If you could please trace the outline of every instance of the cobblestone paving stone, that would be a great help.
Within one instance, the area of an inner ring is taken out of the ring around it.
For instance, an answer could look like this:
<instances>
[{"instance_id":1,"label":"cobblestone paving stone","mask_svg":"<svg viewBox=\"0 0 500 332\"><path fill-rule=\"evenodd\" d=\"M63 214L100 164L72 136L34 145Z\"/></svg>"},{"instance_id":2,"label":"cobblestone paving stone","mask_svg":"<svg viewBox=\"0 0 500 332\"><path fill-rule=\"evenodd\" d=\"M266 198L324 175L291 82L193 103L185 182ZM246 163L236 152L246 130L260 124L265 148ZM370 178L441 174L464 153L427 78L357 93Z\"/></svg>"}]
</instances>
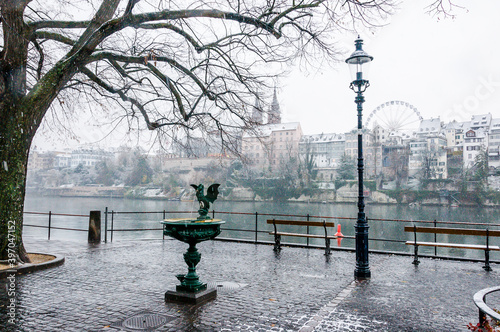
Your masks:
<instances>
[{"instance_id":1,"label":"cobblestone paving stone","mask_svg":"<svg viewBox=\"0 0 500 332\"><path fill-rule=\"evenodd\" d=\"M61 241L48 241L27 239L27 248L34 251L63 254L67 258L63 266L17 277L17 327L7 323L5 306L8 300L4 281L0 283L0 331L118 331L114 324L144 310L148 310L176 318L156 331L296 331L318 310L352 281L352 262L355 254L337 251L327 262L321 250L307 250L295 248L284 248L280 255L275 255L271 246L217 242L208 242L198 245L203 258L198 267L198 272L204 282L232 282L246 285L238 289L220 289L216 300L200 306L165 304L164 295L166 290L175 288L175 274L188 272L182 256L188 245L172 240L119 242L92 246Z\"/></svg>"},{"instance_id":2,"label":"cobblestone paving stone","mask_svg":"<svg viewBox=\"0 0 500 332\"><path fill-rule=\"evenodd\" d=\"M279 256L274 253L271 246L221 242L205 242L198 245L202 258L197 270L203 281L215 284L242 286L219 288L217 300L199 306L164 303L165 290L176 288L175 274L188 272L182 256L188 245L172 240L126 241L96 245L28 238L25 243L29 251L63 254L67 259L62 266L17 277L17 323L14 327L7 322L7 306L6 280L0 280L0 331L133 331L120 328L118 323L141 312L147 311L174 318L154 331L317 331L466 331L465 324L477 321L477 311L471 296L480 289L497 285L500 281L499 266L493 264L493 272L484 272L478 263L459 262L424 259L418 268L413 267L410 257L370 255L372 278L366 282L358 283L353 281L354 253L334 251L330 258L326 260L322 250L312 250L285 247Z\"/></svg>"},{"instance_id":3,"label":"cobblestone paving stone","mask_svg":"<svg viewBox=\"0 0 500 332\"><path fill-rule=\"evenodd\" d=\"M466 325L471 322L475 324L478 320L478 311L472 299L474 293L484 288L500 285L500 269L499 265L493 265L493 272L484 272L480 263L427 259L421 259L421 264L415 268L411 263L411 257L391 256L372 268L372 278L368 281L360 283L347 298L338 305L314 330L315 332L346 331L455 331L468 331Z\"/></svg>"}]
</instances>

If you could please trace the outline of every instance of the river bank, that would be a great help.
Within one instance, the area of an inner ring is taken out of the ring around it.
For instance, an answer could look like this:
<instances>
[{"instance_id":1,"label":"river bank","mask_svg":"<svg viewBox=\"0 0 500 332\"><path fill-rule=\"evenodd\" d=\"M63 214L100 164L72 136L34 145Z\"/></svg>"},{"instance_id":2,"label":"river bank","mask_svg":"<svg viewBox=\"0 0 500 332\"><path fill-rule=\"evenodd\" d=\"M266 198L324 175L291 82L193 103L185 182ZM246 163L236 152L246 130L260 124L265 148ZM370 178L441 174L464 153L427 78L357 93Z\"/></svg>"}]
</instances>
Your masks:
<instances>
[{"instance_id":1,"label":"river bank","mask_svg":"<svg viewBox=\"0 0 500 332\"><path fill-rule=\"evenodd\" d=\"M364 196L367 204L384 205L407 205L411 207L426 206L445 206L456 207L460 206L481 207L500 207L500 194L493 192L480 198L474 193L463 195L446 192L424 191L408 191L382 190L372 191L365 189ZM27 194L34 195L64 197L113 198L127 198L166 201L185 201L190 202L194 200L194 191L178 188L166 193L160 188L149 188L139 187L133 188L109 186L75 186L72 187L36 188L32 187L27 189ZM315 190L312 194L303 194L296 198L289 198L287 202L300 203L344 203L348 204L357 203L358 199L357 185L346 185L336 190L328 189ZM224 188L218 198L219 201L246 202L273 202L273 199L263 199L250 188Z\"/></svg>"}]
</instances>

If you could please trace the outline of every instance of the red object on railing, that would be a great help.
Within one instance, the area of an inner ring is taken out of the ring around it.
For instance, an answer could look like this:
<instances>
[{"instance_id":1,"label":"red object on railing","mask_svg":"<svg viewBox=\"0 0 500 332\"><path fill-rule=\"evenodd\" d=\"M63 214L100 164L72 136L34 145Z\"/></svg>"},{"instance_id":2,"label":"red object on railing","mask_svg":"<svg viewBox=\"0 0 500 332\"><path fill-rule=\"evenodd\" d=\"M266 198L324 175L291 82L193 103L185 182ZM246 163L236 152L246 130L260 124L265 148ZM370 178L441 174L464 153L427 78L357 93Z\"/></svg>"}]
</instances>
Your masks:
<instances>
[{"instance_id":1,"label":"red object on railing","mask_svg":"<svg viewBox=\"0 0 500 332\"><path fill-rule=\"evenodd\" d=\"M344 237L344 236L341 231L341 224L339 223L337 227L337 231L334 236L340 237Z\"/></svg>"}]
</instances>

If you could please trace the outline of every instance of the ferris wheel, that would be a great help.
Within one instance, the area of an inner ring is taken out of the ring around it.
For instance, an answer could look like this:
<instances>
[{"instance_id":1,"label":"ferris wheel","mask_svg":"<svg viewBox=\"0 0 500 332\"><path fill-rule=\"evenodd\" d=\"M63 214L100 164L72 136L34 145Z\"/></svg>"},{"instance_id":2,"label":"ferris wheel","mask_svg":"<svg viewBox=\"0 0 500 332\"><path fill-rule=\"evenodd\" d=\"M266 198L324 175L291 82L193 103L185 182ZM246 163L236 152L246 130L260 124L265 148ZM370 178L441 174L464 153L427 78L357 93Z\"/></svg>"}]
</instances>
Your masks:
<instances>
[{"instance_id":1,"label":"ferris wheel","mask_svg":"<svg viewBox=\"0 0 500 332\"><path fill-rule=\"evenodd\" d=\"M417 129L420 123L423 119L417 108L407 102L399 101L388 101L375 108L368 116L365 123L365 127L368 128L378 125L390 132L409 132Z\"/></svg>"}]
</instances>

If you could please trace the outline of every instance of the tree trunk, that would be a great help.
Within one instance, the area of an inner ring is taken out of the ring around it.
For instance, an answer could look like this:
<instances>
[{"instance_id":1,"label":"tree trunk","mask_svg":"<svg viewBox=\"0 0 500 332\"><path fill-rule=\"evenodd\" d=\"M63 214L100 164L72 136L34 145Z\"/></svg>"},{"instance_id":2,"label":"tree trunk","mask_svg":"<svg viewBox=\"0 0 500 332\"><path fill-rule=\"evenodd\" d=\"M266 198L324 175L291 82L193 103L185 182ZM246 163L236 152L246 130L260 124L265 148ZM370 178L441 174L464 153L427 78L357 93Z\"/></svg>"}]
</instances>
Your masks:
<instances>
[{"instance_id":1,"label":"tree trunk","mask_svg":"<svg viewBox=\"0 0 500 332\"><path fill-rule=\"evenodd\" d=\"M29 262L22 240L22 230L26 175L29 148L36 129L28 125L33 117L33 109L24 109L22 101L26 93L26 70L27 52L30 32L23 19L23 13L28 1L24 0L0 1L4 42L0 60L0 259L20 262Z\"/></svg>"},{"instance_id":2,"label":"tree trunk","mask_svg":"<svg viewBox=\"0 0 500 332\"><path fill-rule=\"evenodd\" d=\"M18 262L29 262L22 240L23 216L27 166L29 149L32 137L27 132L26 128L19 124L24 124L23 118L25 114L4 102L1 102L0 108L0 157L0 260L14 259Z\"/></svg>"},{"instance_id":3,"label":"tree trunk","mask_svg":"<svg viewBox=\"0 0 500 332\"><path fill-rule=\"evenodd\" d=\"M30 0L0 0L0 7L4 40L3 48L0 52L0 260L14 259L24 262L29 262L22 240L23 218L26 179L29 149L33 138L47 110L60 90L76 72L78 68L106 36L99 34L93 35L101 25L112 17L121 0L106 0L102 2L100 7L88 28L69 54L63 58L38 81L28 94L26 94L26 65L28 50L28 44L31 39L31 31L24 21L23 13Z\"/></svg>"}]
</instances>

